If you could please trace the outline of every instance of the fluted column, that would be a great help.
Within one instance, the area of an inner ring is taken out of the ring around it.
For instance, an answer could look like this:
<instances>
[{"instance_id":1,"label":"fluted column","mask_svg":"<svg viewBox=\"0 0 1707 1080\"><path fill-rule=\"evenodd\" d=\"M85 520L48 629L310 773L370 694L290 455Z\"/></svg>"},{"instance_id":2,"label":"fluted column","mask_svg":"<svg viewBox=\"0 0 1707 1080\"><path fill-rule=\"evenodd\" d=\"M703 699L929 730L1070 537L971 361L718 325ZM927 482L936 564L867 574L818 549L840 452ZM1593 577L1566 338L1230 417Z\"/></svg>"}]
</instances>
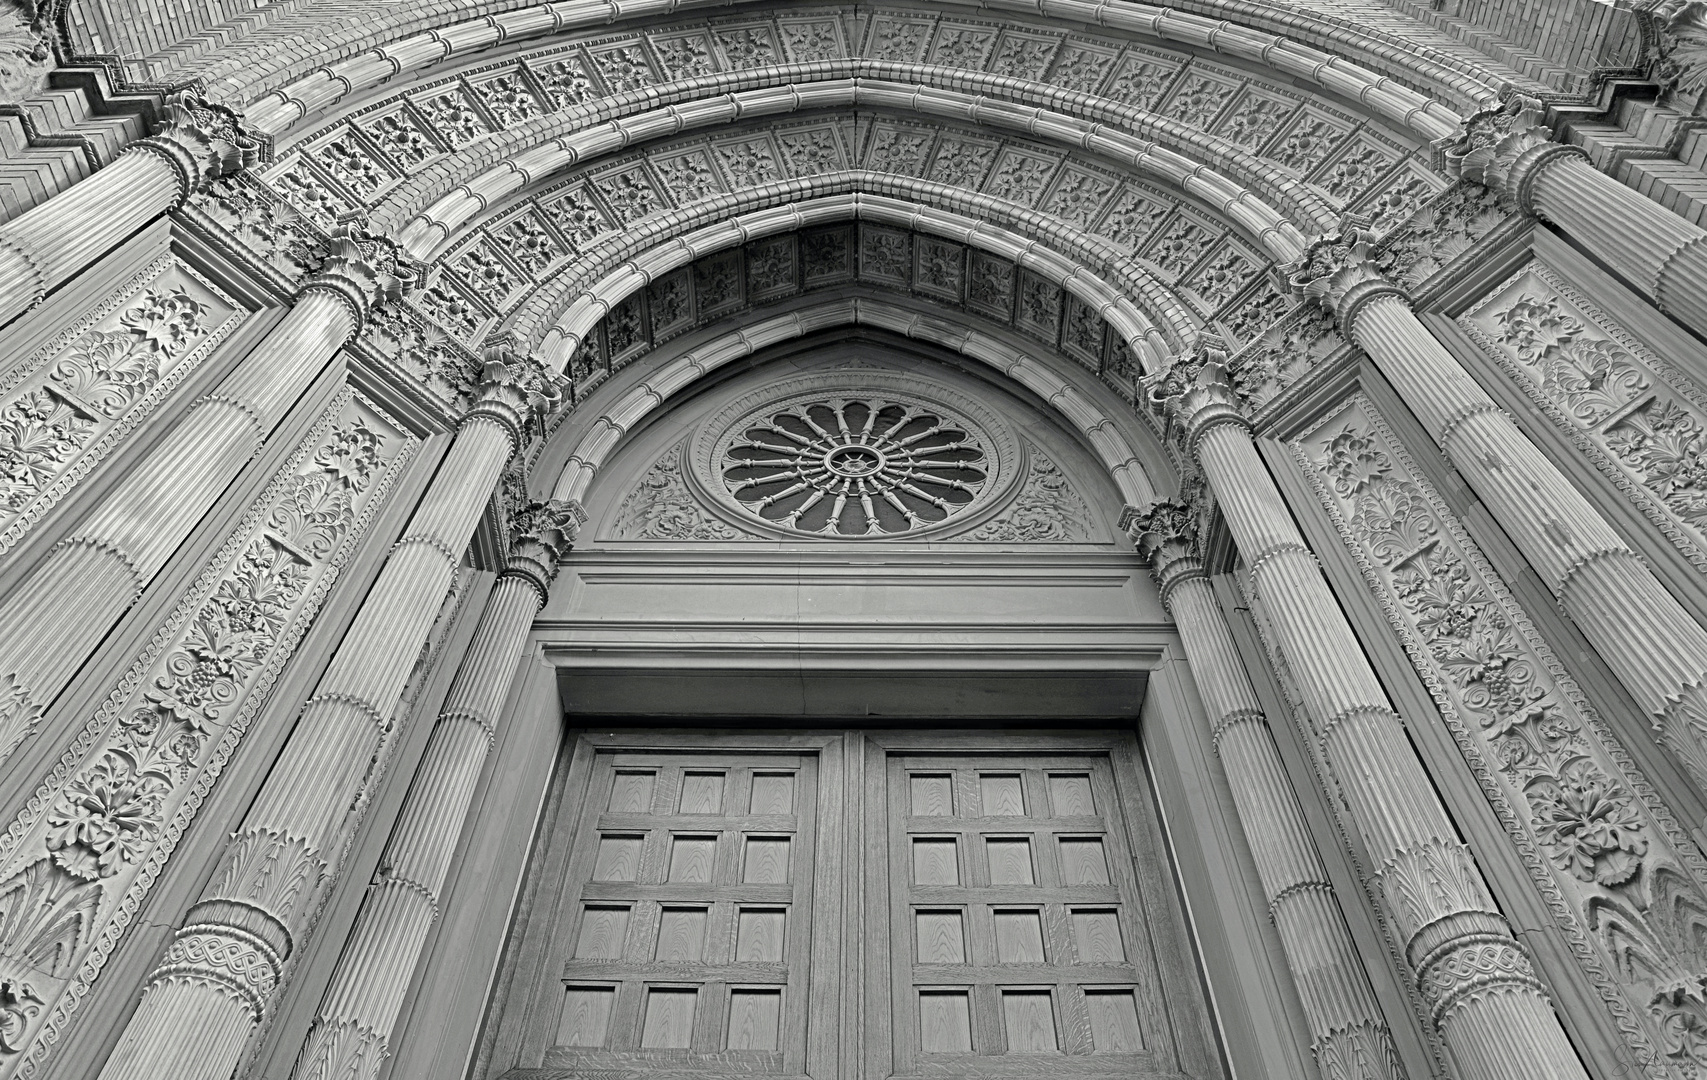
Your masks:
<instances>
[{"instance_id":1,"label":"fluted column","mask_svg":"<svg viewBox=\"0 0 1707 1080\"><path fill-rule=\"evenodd\" d=\"M463 824L534 616L585 515L578 503L553 501L514 506L510 520L511 553L443 707L373 881L292 1073L297 1080L371 1080L388 1054L388 1043L429 931Z\"/></svg>"},{"instance_id":2,"label":"fluted column","mask_svg":"<svg viewBox=\"0 0 1707 1080\"><path fill-rule=\"evenodd\" d=\"M492 490L527 427L530 401L542 383L535 367L489 361L480 399L465 419L426 493L367 596L206 889L147 982L141 1002L100 1076L105 1080L226 1080L238 1062L241 1048L276 992L283 963L298 945L322 883L335 876L349 811L364 788L403 689Z\"/></svg>"},{"instance_id":3,"label":"fluted column","mask_svg":"<svg viewBox=\"0 0 1707 1080\"><path fill-rule=\"evenodd\" d=\"M165 118L155 134L130 145L113 163L46 202L0 227L0 327L11 321L156 216L173 209L211 181L254 163L258 145L233 111L189 94L176 94L165 103Z\"/></svg>"},{"instance_id":4,"label":"fluted column","mask_svg":"<svg viewBox=\"0 0 1707 1080\"><path fill-rule=\"evenodd\" d=\"M1372 862L1375 890L1434 1024L1465 1080L1557 1080L1586 1076L1529 961L1497 909L1364 653L1253 443L1224 370L1225 353L1209 352L1177 361L1151 388L1187 441L1248 564L1253 587L1268 611L1279 650L1289 666L1344 804Z\"/></svg>"},{"instance_id":5,"label":"fluted column","mask_svg":"<svg viewBox=\"0 0 1707 1080\"><path fill-rule=\"evenodd\" d=\"M1152 569L1175 624L1211 719L1215 747L1224 766L1235 805L1310 1028L1312 1048L1322 1075L1343 1080L1401 1080L1404 1071L1273 738L1198 556L1193 507L1161 500L1140 512L1128 507L1127 530Z\"/></svg>"},{"instance_id":6,"label":"fluted column","mask_svg":"<svg viewBox=\"0 0 1707 1080\"><path fill-rule=\"evenodd\" d=\"M1383 278L1371 260L1367 240L1355 230L1318 241L1294 271L1293 283L1333 311L1347 337L1364 349L1543 580L1616 676L1649 715L1661 740L1703 790L1707 792L1707 634L1552 460L1541 451L1412 312L1400 288Z\"/></svg>"},{"instance_id":7,"label":"fluted column","mask_svg":"<svg viewBox=\"0 0 1707 1080\"><path fill-rule=\"evenodd\" d=\"M1459 177L1489 187L1516 208L1549 221L1669 313L1698 332L1707 333L1707 231L1595 168L1582 148L1551 141L1551 131L1543 124L1544 106L1536 99L1517 96L1505 105L1478 112L1466 120L1461 137L1443 150L1444 165Z\"/></svg>"},{"instance_id":8,"label":"fluted column","mask_svg":"<svg viewBox=\"0 0 1707 1080\"><path fill-rule=\"evenodd\" d=\"M34 732L45 710L135 599L340 348L356 335L372 305L398 296L408 274L389 243L343 227L323 268L306 284L295 306L213 391L196 401L72 534L64 538L0 606L0 763Z\"/></svg>"}]
</instances>

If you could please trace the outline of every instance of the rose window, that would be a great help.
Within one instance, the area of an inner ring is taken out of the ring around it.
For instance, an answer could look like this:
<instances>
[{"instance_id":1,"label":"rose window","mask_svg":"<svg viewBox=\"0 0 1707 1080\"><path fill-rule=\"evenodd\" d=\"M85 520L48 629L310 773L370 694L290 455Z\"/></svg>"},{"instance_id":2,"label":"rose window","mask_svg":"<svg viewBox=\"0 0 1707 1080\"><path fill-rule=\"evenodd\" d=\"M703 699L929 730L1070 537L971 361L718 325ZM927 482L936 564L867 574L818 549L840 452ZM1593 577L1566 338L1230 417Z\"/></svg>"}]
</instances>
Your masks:
<instances>
[{"instance_id":1,"label":"rose window","mask_svg":"<svg viewBox=\"0 0 1707 1080\"><path fill-rule=\"evenodd\" d=\"M905 534L934 526L972 506L990 481L991 467L985 442L969 423L936 406L863 395L795 401L749 417L724 442L718 467L725 489L744 509L777 527L808 534L849 537Z\"/></svg>"}]
</instances>

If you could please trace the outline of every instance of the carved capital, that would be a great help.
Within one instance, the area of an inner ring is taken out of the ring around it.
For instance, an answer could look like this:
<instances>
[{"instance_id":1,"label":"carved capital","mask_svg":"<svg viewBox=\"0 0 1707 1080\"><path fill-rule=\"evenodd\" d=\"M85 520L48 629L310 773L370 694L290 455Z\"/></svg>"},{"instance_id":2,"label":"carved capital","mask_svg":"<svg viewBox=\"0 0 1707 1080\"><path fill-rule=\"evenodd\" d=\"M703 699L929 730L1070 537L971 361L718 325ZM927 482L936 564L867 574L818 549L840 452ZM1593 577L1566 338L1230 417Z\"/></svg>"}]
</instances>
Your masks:
<instances>
[{"instance_id":1,"label":"carved capital","mask_svg":"<svg viewBox=\"0 0 1707 1080\"><path fill-rule=\"evenodd\" d=\"M1178 425L1188 455L1192 454L1203 433L1218 423L1236 423L1248 427L1239 398L1231 383L1228 367L1228 352L1219 338L1212 333L1204 332L1195 351L1174 358L1168 367L1141 380L1152 404L1172 423Z\"/></svg>"},{"instance_id":2,"label":"carved capital","mask_svg":"<svg viewBox=\"0 0 1707 1080\"><path fill-rule=\"evenodd\" d=\"M1305 299L1317 302L1334 317L1343 335L1353 337L1356 316L1363 306L1380 296L1395 296L1407 300L1403 289L1388 279L1375 260L1372 249L1373 236L1356 220L1348 220L1339 233L1321 236L1310 245L1305 255L1285 268L1288 282L1293 291Z\"/></svg>"},{"instance_id":3,"label":"carved capital","mask_svg":"<svg viewBox=\"0 0 1707 1080\"><path fill-rule=\"evenodd\" d=\"M333 292L351 309L355 324L349 340L358 336L377 306L398 301L412 289L419 277L419 266L390 239L365 232L353 216L347 216L333 229L330 249L319 269L303 286L303 291L317 289Z\"/></svg>"},{"instance_id":4,"label":"carved capital","mask_svg":"<svg viewBox=\"0 0 1707 1080\"><path fill-rule=\"evenodd\" d=\"M1553 141L1551 129L1545 125L1545 106L1538 99L1514 94L1508 101L1478 111L1465 120L1457 137L1436 144L1438 166L1458 179L1486 187L1511 206L1526 213L1532 211L1531 191L1534 179L1544 166L1568 156L1587 157L1582 149Z\"/></svg>"},{"instance_id":5,"label":"carved capital","mask_svg":"<svg viewBox=\"0 0 1707 1080\"><path fill-rule=\"evenodd\" d=\"M1707 3L1702 0L1664 0L1649 11L1647 19L1651 28L1652 77L1680 111L1692 112L1699 108L1707 94Z\"/></svg>"},{"instance_id":6,"label":"carved capital","mask_svg":"<svg viewBox=\"0 0 1707 1080\"><path fill-rule=\"evenodd\" d=\"M1122 513L1121 524L1140 555L1146 560L1165 600L1172 587L1180 581L1203 572L1197 532L1198 510L1188 498L1177 500L1157 500L1142 509L1128 505Z\"/></svg>"},{"instance_id":7,"label":"carved capital","mask_svg":"<svg viewBox=\"0 0 1707 1080\"><path fill-rule=\"evenodd\" d=\"M547 371L534 356L519 357L510 343L506 341L486 346L474 403L463 421L479 417L495 422L509 431L514 444L518 449L543 428L544 420L562 403L564 379Z\"/></svg>"},{"instance_id":8,"label":"carved capital","mask_svg":"<svg viewBox=\"0 0 1707 1080\"><path fill-rule=\"evenodd\" d=\"M544 603L561 562L569 553L580 527L587 521L587 514L579 501L552 499L544 502L528 499L520 471L513 471L506 476L504 490L508 524L509 551L505 572L528 581L538 591L540 603Z\"/></svg>"},{"instance_id":9,"label":"carved capital","mask_svg":"<svg viewBox=\"0 0 1707 1080\"><path fill-rule=\"evenodd\" d=\"M180 181L179 206L195 192L204 190L215 180L250 167L260 159L263 139L245 127L240 113L226 106L211 102L192 92L181 92L169 96L164 105L165 116L151 136L126 149L153 154L164 159L177 171Z\"/></svg>"}]
</instances>

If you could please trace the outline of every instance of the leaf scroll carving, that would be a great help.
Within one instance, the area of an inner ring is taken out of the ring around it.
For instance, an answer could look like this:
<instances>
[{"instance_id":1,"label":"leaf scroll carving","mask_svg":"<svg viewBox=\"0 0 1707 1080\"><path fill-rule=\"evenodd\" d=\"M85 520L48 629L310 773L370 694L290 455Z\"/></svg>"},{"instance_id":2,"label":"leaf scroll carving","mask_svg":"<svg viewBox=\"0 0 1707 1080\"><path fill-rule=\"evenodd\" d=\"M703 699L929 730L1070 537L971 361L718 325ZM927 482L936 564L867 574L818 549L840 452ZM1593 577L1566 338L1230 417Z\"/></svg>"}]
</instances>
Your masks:
<instances>
[{"instance_id":1,"label":"leaf scroll carving","mask_svg":"<svg viewBox=\"0 0 1707 1080\"><path fill-rule=\"evenodd\" d=\"M1528 265L1459 322L1540 407L1698 568L1707 569L1707 399L1684 377L1626 335L1607 316L1538 263Z\"/></svg>"},{"instance_id":2,"label":"leaf scroll carving","mask_svg":"<svg viewBox=\"0 0 1707 1080\"><path fill-rule=\"evenodd\" d=\"M1707 1067L1707 1042L1692 1041L1707 973L1707 868L1675 819L1406 455L1369 403L1355 397L1291 445L1383 607L1549 907L1638 1059L1669 1059L1689 1076Z\"/></svg>"}]
</instances>

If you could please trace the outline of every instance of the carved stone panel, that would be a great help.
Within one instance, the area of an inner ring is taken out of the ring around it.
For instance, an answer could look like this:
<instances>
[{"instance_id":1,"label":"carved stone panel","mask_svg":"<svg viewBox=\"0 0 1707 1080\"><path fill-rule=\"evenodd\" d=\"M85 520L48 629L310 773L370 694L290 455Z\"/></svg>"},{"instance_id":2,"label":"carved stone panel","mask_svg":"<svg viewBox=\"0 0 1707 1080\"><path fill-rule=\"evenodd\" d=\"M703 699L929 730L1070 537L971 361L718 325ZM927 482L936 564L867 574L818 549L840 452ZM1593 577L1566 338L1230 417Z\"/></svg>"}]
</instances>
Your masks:
<instances>
[{"instance_id":1,"label":"carved stone panel","mask_svg":"<svg viewBox=\"0 0 1707 1080\"><path fill-rule=\"evenodd\" d=\"M1533 260L1457 320L1485 351L1698 569L1707 570L1707 393L1628 334L1604 312L1541 263Z\"/></svg>"},{"instance_id":2,"label":"carved stone panel","mask_svg":"<svg viewBox=\"0 0 1707 1080\"><path fill-rule=\"evenodd\" d=\"M218 288L168 255L141 270L98 306L0 376L0 554L15 545L25 532L155 409L250 313Z\"/></svg>"},{"instance_id":3,"label":"carved stone panel","mask_svg":"<svg viewBox=\"0 0 1707 1080\"><path fill-rule=\"evenodd\" d=\"M1355 396L1289 445L1374 592L1586 977L1598 992L1645 1076L1698 1077L1707 1064L1707 1006L1698 990L1707 976L1707 864L1680 825L1368 401Z\"/></svg>"},{"instance_id":4,"label":"carved stone panel","mask_svg":"<svg viewBox=\"0 0 1707 1080\"><path fill-rule=\"evenodd\" d=\"M272 689L273 684L419 440L347 389L337 399L188 589L0 838L0 1077L35 1075L79 1006Z\"/></svg>"}]
</instances>

